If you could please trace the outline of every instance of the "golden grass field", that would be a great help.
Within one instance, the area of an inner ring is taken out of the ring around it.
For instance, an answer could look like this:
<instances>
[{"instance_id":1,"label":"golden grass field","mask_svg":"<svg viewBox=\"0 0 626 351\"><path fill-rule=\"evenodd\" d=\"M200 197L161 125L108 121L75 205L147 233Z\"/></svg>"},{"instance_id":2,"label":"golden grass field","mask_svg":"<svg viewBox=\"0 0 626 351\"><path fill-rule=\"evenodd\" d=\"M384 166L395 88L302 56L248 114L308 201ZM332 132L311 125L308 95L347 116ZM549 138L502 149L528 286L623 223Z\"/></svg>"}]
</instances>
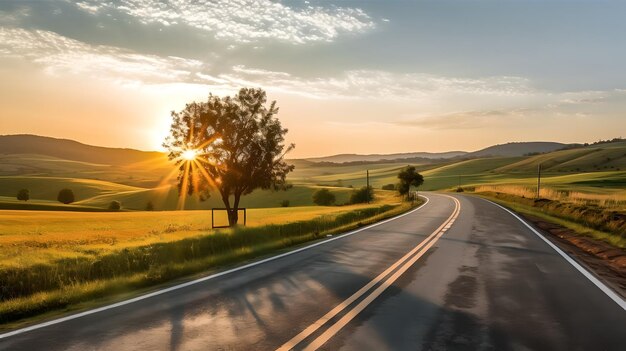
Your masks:
<instances>
[{"instance_id":1,"label":"golden grass field","mask_svg":"<svg viewBox=\"0 0 626 351\"><path fill-rule=\"evenodd\" d=\"M584 192L580 191L564 191L551 188L541 187L540 194L541 198L579 205L592 205L614 210L626 210L626 190L605 194ZM508 194L526 198L536 198L536 187L516 185L481 185L475 187L474 191L478 193L485 192L495 192Z\"/></svg>"},{"instance_id":2,"label":"golden grass field","mask_svg":"<svg viewBox=\"0 0 626 351\"><path fill-rule=\"evenodd\" d=\"M28 211L0 211L0 281L6 284L0 304L0 324L14 322L48 313L95 306L105 300L130 294L152 286L226 265L233 264L333 234L342 232L401 213L411 208L411 203L402 202L393 192L377 191L375 201L370 204L324 207L320 206L252 209L248 210L248 226L212 230L210 211L121 212L115 213Z\"/></svg>"},{"instance_id":3,"label":"golden grass field","mask_svg":"<svg viewBox=\"0 0 626 351\"><path fill-rule=\"evenodd\" d=\"M168 211L146 212L81 212L0 210L0 269L11 267L26 267L38 264L45 264L56 260L68 258L94 257L125 248L149 245L156 243L169 242L212 233L211 224L211 211ZM247 215L247 226L253 227L271 224L282 224L313 219L321 216L336 215L354 210L399 202L392 192L376 191L377 201L370 205L365 204L344 206L306 206L298 207L249 209ZM225 221L225 213L216 214L216 223Z\"/></svg>"}]
</instances>

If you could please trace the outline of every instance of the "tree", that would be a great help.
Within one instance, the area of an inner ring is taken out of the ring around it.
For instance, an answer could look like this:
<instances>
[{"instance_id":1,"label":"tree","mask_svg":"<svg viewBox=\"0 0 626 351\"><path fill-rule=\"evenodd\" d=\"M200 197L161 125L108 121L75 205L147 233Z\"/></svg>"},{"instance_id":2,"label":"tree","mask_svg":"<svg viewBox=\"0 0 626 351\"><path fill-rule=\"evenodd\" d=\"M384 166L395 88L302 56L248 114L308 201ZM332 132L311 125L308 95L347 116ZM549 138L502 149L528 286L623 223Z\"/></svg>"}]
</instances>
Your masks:
<instances>
[{"instance_id":1,"label":"tree","mask_svg":"<svg viewBox=\"0 0 626 351\"><path fill-rule=\"evenodd\" d=\"M154 211L154 205L152 201L148 201L146 205L146 206L145 210L148 211Z\"/></svg>"},{"instance_id":2,"label":"tree","mask_svg":"<svg viewBox=\"0 0 626 351\"><path fill-rule=\"evenodd\" d=\"M120 210L122 206L120 202L114 200L109 204L108 209L114 211L118 211Z\"/></svg>"},{"instance_id":3,"label":"tree","mask_svg":"<svg viewBox=\"0 0 626 351\"><path fill-rule=\"evenodd\" d=\"M423 176L417 172L414 166L408 165L400 171L398 175L399 183L397 187L398 191L401 195L408 195L412 186L414 187L418 187L422 185L424 181Z\"/></svg>"},{"instance_id":4,"label":"tree","mask_svg":"<svg viewBox=\"0 0 626 351\"><path fill-rule=\"evenodd\" d=\"M198 193L206 198L213 189L218 192L227 210L230 226L238 223L238 212L241 196L248 194L257 188L278 190L287 188L286 175L295 168L285 162L284 157L295 145L284 146L284 137L288 130L282 127L280 122L275 116L278 111L275 100L266 107L266 93L261 89L243 88L233 96L220 97L210 94L206 102L195 102L188 104L181 112L172 112L172 123L169 135L163 145L169 152L169 160L175 160L179 170L179 194L183 196Z\"/></svg>"},{"instance_id":5,"label":"tree","mask_svg":"<svg viewBox=\"0 0 626 351\"><path fill-rule=\"evenodd\" d=\"M387 184L382 186L382 190L394 190L396 189L396 185L394 184Z\"/></svg>"},{"instance_id":6,"label":"tree","mask_svg":"<svg viewBox=\"0 0 626 351\"><path fill-rule=\"evenodd\" d=\"M65 188L58 193L57 200L62 203L65 204L69 204L75 201L75 197L73 192L71 189Z\"/></svg>"},{"instance_id":7,"label":"tree","mask_svg":"<svg viewBox=\"0 0 626 351\"><path fill-rule=\"evenodd\" d=\"M313 202L318 205L321 206L329 206L335 203L336 199L335 195L326 188L322 188L317 191L313 194Z\"/></svg>"},{"instance_id":8,"label":"tree","mask_svg":"<svg viewBox=\"0 0 626 351\"><path fill-rule=\"evenodd\" d=\"M374 200L373 189L371 186L365 186L361 188L352 192L350 199L350 203L354 204L361 203L365 203Z\"/></svg>"},{"instance_id":9,"label":"tree","mask_svg":"<svg viewBox=\"0 0 626 351\"><path fill-rule=\"evenodd\" d=\"M22 201L28 201L30 198L30 194L28 189L20 189L17 194L17 200Z\"/></svg>"}]
</instances>

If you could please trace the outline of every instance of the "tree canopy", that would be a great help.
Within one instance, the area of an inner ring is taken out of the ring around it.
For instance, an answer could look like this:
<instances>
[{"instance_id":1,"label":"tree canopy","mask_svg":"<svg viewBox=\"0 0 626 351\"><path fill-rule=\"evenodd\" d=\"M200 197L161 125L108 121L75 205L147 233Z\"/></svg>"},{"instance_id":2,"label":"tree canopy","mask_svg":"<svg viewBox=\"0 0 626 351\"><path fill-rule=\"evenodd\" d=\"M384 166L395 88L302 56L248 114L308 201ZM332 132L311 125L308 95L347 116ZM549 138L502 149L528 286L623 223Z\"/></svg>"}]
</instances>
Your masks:
<instances>
[{"instance_id":1,"label":"tree canopy","mask_svg":"<svg viewBox=\"0 0 626 351\"><path fill-rule=\"evenodd\" d=\"M321 206L329 206L335 203L336 199L335 195L326 188L324 188L317 190L313 195L313 202L318 205Z\"/></svg>"},{"instance_id":2,"label":"tree canopy","mask_svg":"<svg viewBox=\"0 0 626 351\"><path fill-rule=\"evenodd\" d=\"M210 94L207 101L189 103L181 112L172 112L172 123L169 135L163 145L169 150L169 158L176 161L179 171L179 188L181 195L199 193L202 199L208 197L211 190L217 190L228 212L230 226L238 222L238 210L241 197L258 188L269 189L287 189L286 175L295 168L284 161L285 154L294 148L293 144L285 146L284 138L288 130L282 127L280 121L274 116L279 112L275 101L266 106L267 100L266 93L261 89L243 88L233 96L220 97Z\"/></svg>"},{"instance_id":3,"label":"tree canopy","mask_svg":"<svg viewBox=\"0 0 626 351\"><path fill-rule=\"evenodd\" d=\"M16 198L20 201L28 201L30 198L30 193L28 189L20 189L17 194Z\"/></svg>"},{"instance_id":4,"label":"tree canopy","mask_svg":"<svg viewBox=\"0 0 626 351\"><path fill-rule=\"evenodd\" d=\"M397 187L398 191L402 196L408 194L412 186L414 187L418 187L422 185L424 181L423 176L417 172L415 167L408 165L401 170L398 175L399 183Z\"/></svg>"},{"instance_id":5,"label":"tree canopy","mask_svg":"<svg viewBox=\"0 0 626 351\"><path fill-rule=\"evenodd\" d=\"M364 203L372 201L374 198L373 188L370 186L364 186L359 189L353 191L350 197L350 203L355 204L360 203Z\"/></svg>"},{"instance_id":6,"label":"tree canopy","mask_svg":"<svg viewBox=\"0 0 626 351\"><path fill-rule=\"evenodd\" d=\"M61 190L60 190L56 199L60 202L64 204L69 204L75 201L75 197L73 192L71 189L65 188Z\"/></svg>"}]
</instances>

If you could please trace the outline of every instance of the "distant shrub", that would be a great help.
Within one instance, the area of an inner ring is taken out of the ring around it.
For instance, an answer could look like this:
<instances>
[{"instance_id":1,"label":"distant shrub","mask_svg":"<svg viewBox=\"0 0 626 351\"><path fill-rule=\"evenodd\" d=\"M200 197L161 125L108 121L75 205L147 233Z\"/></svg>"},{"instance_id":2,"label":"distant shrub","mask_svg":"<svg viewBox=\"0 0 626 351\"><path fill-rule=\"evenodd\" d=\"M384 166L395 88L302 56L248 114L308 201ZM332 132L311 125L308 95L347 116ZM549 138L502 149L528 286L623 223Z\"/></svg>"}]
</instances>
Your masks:
<instances>
[{"instance_id":1,"label":"distant shrub","mask_svg":"<svg viewBox=\"0 0 626 351\"><path fill-rule=\"evenodd\" d=\"M382 186L382 190L394 190L396 189L396 185L394 184L387 184Z\"/></svg>"},{"instance_id":2,"label":"distant shrub","mask_svg":"<svg viewBox=\"0 0 626 351\"><path fill-rule=\"evenodd\" d=\"M120 202L114 200L113 202L112 200L108 207L109 210L118 211L120 210L122 206Z\"/></svg>"},{"instance_id":3,"label":"distant shrub","mask_svg":"<svg viewBox=\"0 0 626 351\"><path fill-rule=\"evenodd\" d=\"M17 194L17 200L22 201L28 201L30 198L30 194L28 189L20 189Z\"/></svg>"},{"instance_id":4,"label":"distant shrub","mask_svg":"<svg viewBox=\"0 0 626 351\"><path fill-rule=\"evenodd\" d=\"M370 187L365 186L355 191L351 194L350 201L348 201L352 204L363 203L365 203L374 199L373 193L373 189L370 185Z\"/></svg>"},{"instance_id":5,"label":"distant shrub","mask_svg":"<svg viewBox=\"0 0 626 351\"><path fill-rule=\"evenodd\" d=\"M154 211L154 205L152 201L148 201L145 208L146 211Z\"/></svg>"},{"instance_id":6,"label":"distant shrub","mask_svg":"<svg viewBox=\"0 0 626 351\"><path fill-rule=\"evenodd\" d=\"M58 193L57 200L62 203L65 204L69 204L74 202L75 198L74 194L72 190L67 188L64 188Z\"/></svg>"},{"instance_id":7,"label":"distant shrub","mask_svg":"<svg viewBox=\"0 0 626 351\"><path fill-rule=\"evenodd\" d=\"M283 207L289 207L290 205L290 201L288 200L283 200L280 202L280 206Z\"/></svg>"},{"instance_id":8,"label":"distant shrub","mask_svg":"<svg viewBox=\"0 0 626 351\"><path fill-rule=\"evenodd\" d=\"M461 187L457 187L457 189L455 191L458 193L464 192L464 189Z\"/></svg>"},{"instance_id":9,"label":"distant shrub","mask_svg":"<svg viewBox=\"0 0 626 351\"><path fill-rule=\"evenodd\" d=\"M322 188L314 193L313 196L313 202L318 205L321 206L329 206L335 203L336 199L334 194L330 192L327 188Z\"/></svg>"}]
</instances>

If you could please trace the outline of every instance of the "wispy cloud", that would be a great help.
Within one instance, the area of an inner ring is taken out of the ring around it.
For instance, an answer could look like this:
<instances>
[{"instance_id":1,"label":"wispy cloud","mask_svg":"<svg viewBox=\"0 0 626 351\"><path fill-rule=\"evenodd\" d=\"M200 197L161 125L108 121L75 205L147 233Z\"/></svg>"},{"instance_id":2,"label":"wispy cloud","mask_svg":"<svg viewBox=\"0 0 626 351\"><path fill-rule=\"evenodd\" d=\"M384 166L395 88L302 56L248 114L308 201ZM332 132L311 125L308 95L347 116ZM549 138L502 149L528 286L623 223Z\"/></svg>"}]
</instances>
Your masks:
<instances>
[{"instance_id":1,"label":"wispy cloud","mask_svg":"<svg viewBox=\"0 0 626 351\"><path fill-rule=\"evenodd\" d=\"M330 42L342 34L363 32L375 27L373 19L361 9L335 6L330 7L312 6L307 4L303 7L291 7L281 3L267 0L235 0L213 1L171 0L167 1L145 0L122 0L115 2L105 2L88 0L76 3L80 9L93 14L104 9L118 11L134 17L143 23L159 23L166 26L182 24L213 33L216 38L245 43L267 39L278 40L298 44L313 42Z\"/></svg>"},{"instance_id":2,"label":"wispy cloud","mask_svg":"<svg viewBox=\"0 0 626 351\"><path fill-rule=\"evenodd\" d=\"M94 46L47 31L0 27L0 55L6 57L25 58L42 65L48 73L55 74L67 73L80 74L117 80L147 82L174 82L192 79L195 72L201 70L204 64L200 61L175 57L164 57L140 54L131 51L109 46Z\"/></svg>"},{"instance_id":3,"label":"wispy cloud","mask_svg":"<svg viewBox=\"0 0 626 351\"><path fill-rule=\"evenodd\" d=\"M294 76L287 73L248 68L244 66L235 66L232 73L220 75L223 78L249 85L263 84L274 89L319 98L389 99L406 99L417 100L440 95L461 94L503 96L513 96L526 95L533 92L528 80L520 77L487 77L474 79L447 77L416 73L397 73L374 70L352 70L335 77L306 79Z\"/></svg>"},{"instance_id":4,"label":"wispy cloud","mask_svg":"<svg viewBox=\"0 0 626 351\"><path fill-rule=\"evenodd\" d=\"M536 114L537 110L528 109L496 110L487 110L465 111L435 115L430 115L396 121L391 123L396 125L426 128L428 129L449 130L455 129L462 130L484 128L488 126L494 128L524 122L524 120Z\"/></svg>"},{"instance_id":5,"label":"wispy cloud","mask_svg":"<svg viewBox=\"0 0 626 351\"><path fill-rule=\"evenodd\" d=\"M4 11L0 10L0 25L15 25L19 23L23 18L30 16L30 8L27 6L23 6L11 11Z\"/></svg>"},{"instance_id":6,"label":"wispy cloud","mask_svg":"<svg viewBox=\"0 0 626 351\"><path fill-rule=\"evenodd\" d=\"M234 90L242 86L259 86L270 90L319 99L368 99L417 101L453 95L494 96L510 97L532 93L527 79L516 77L487 77L478 79L454 78L415 73L398 73L370 70L351 70L334 77L303 78L287 73L236 65L227 71L213 72L211 63L187 58L141 54L130 50L104 45L92 45L48 31L0 27L0 56L24 58L43 66L46 72L53 74L80 74L112 80L140 82L146 84L180 83L203 84L209 88L213 86Z\"/></svg>"},{"instance_id":7,"label":"wispy cloud","mask_svg":"<svg viewBox=\"0 0 626 351\"><path fill-rule=\"evenodd\" d=\"M48 31L0 27L0 56L24 59L41 65L46 72L57 75L72 74L126 83L185 85L201 87L207 91L232 92L243 86L260 86L273 93L297 95L307 98L339 101L347 106L355 102L354 107L373 106L377 104L398 106L387 116L373 115L359 121L376 120L404 127L415 126L436 130L510 126L525 122L529 118L543 118L547 116L577 116L583 119L593 115L603 103L624 104L626 91L592 91L552 93L535 89L529 80L522 77L499 76L476 78L446 77L420 73L398 73L376 70L352 70L330 77L305 78L290 73L236 65L225 71L215 69L210 62L178 57L150 55L110 46L92 45Z\"/></svg>"},{"instance_id":8,"label":"wispy cloud","mask_svg":"<svg viewBox=\"0 0 626 351\"><path fill-rule=\"evenodd\" d=\"M82 10L91 14L97 14L102 7L103 9L103 4L92 3L84 1L80 1L75 4L78 8L82 9Z\"/></svg>"}]
</instances>

